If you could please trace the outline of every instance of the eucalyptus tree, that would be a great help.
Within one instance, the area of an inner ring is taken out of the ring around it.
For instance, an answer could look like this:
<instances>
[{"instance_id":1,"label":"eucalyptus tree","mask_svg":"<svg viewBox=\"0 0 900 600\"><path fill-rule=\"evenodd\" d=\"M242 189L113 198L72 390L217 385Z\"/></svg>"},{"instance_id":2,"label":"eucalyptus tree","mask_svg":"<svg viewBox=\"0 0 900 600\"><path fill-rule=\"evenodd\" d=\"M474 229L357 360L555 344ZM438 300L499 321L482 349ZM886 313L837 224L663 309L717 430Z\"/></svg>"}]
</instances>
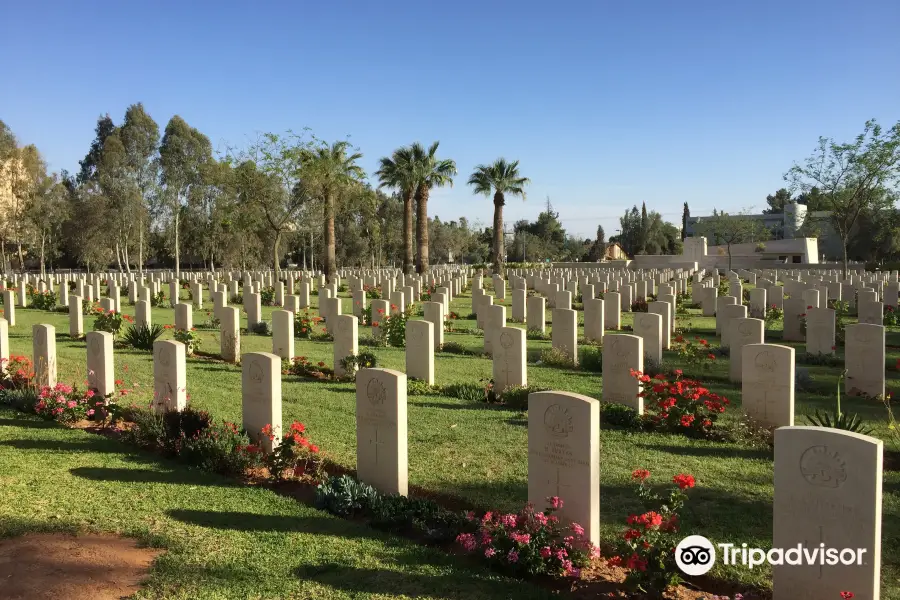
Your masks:
<instances>
[{"instance_id":1,"label":"eucalyptus tree","mask_svg":"<svg viewBox=\"0 0 900 600\"><path fill-rule=\"evenodd\" d=\"M160 139L159 126L145 110L141 103L130 105L126 111L124 121L118 132L125 151L129 177L139 192L141 203L137 214L138 240L138 251L137 264L139 273L143 274L144 256L144 239L148 221L148 212L159 177L159 162L157 158Z\"/></svg>"},{"instance_id":2,"label":"eucalyptus tree","mask_svg":"<svg viewBox=\"0 0 900 600\"><path fill-rule=\"evenodd\" d=\"M404 146L395 150L390 157L384 157L380 159L380 168L374 173L380 180L380 187L395 189L403 200L403 273L408 274L412 273L414 262L413 233L413 204L418 185L418 175L413 161L412 146Z\"/></svg>"},{"instance_id":3,"label":"eucalyptus tree","mask_svg":"<svg viewBox=\"0 0 900 600\"><path fill-rule=\"evenodd\" d=\"M212 157L212 151L209 139L196 129L191 127L179 116L175 114L167 124L159 152L159 158L161 170L161 183L166 187L161 197L161 204L171 221L174 240L173 242L176 277L180 277L181 244L179 236L180 232L180 220L182 209L185 205L193 187L202 183L201 169Z\"/></svg>"}]
</instances>

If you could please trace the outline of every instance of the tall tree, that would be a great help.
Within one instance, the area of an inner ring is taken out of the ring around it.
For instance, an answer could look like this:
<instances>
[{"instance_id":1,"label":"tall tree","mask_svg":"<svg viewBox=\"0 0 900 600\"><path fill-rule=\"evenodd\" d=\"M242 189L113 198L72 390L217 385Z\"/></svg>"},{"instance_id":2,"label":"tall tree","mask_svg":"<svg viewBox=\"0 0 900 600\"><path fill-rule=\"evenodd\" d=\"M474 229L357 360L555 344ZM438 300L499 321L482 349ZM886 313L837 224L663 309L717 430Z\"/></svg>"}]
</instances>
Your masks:
<instances>
[{"instance_id":1,"label":"tall tree","mask_svg":"<svg viewBox=\"0 0 900 600\"><path fill-rule=\"evenodd\" d=\"M124 121L119 131L119 135L125 150L129 176L140 193L141 205L138 212L138 272L143 275L144 257L144 238L147 225L147 214L159 176L159 163L156 159L160 140L159 127L146 111L141 103L130 105L126 111Z\"/></svg>"},{"instance_id":2,"label":"tall tree","mask_svg":"<svg viewBox=\"0 0 900 600\"><path fill-rule=\"evenodd\" d=\"M107 207L107 217L112 228L110 239L113 243L116 259L120 270L127 270L130 274L130 250L134 243L141 216L142 202L139 190L129 175L127 155L118 130L106 138L96 171L96 178Z\"/></svg>"},{"instance_id":3,"label":"tall tree","mask_svg":"<svg viewBox=\"0 0 900 600\"><path fill-rule=\"evenodd\" d=\"M688 220L690 217L690 210L687 202L684 202L684 206L683 211L682 220L681 239L683 243L684 239L685 241L688 222Z\"/></svg>"},{"instance_id":4,"label":"tall tree","mask_svg":"<svg viewBox=\"0 0 900 600\"><path fill-rule=\"evenodd\" d=\"M848 246L860 215L867 211L877 211L889 205L900 181L900 121L885 132L874 119L866 122L862 133L852 142L838 143L830 138L820 137L817 149L801 164L795 164L785 175L785 180L791 183L793 189L809 192L815 187L821 194L823 208L831 213L828 220L841 241L843 252L843 272L845 278L849 269Z\"/></svg>"},{"instance_id":5,"label":"tall tree","mask_svg":"<svg viewBox=\"0 0 900 600\"><path fill-rule=\"evenodd\" d=\"M163 204L170 216L174 238L173 242L176 278L180 278L180 220L182 208L186 203L192 187L201 183L201 167L212 158L211 144L208 138L196 129L191 127L179 116L175 114L167 124L160 148L161 181L166 187L163 197Z\"/></svg>"},{"instance_id":6,"label":"tall tree","mask_svg":"<svg viewBox=\"0 0 900 600\"><path fill-rule=\"evenodd\" d=\"M492 261L495 273L501 273L504 259L503 226L503 211L506 195L526 197L525 188L531 181L527 178L520 175L519 168L519 160L508 162L503 158L499 158L494 163L487 165L478 165L468 180L468 184L473 186L475 193L489 196L493 193L494 210L493 225L493 252Z\"/></svg>"},{"instance_id":7,"label":"tall tree","mask_svg":"<svg viewBox=\"0 0 900 600\"><path fill-rule=\"evenodd\" d=\"M435 187L452 186L453 178L457 173L456 163L450 159L438 159L436 153L440 142L435 141L427 150L417 142L412 145L412 161L414 170L416 174L416 186L415 197L417 209L417 273L426 273L429 266L428 241L428 220L427 205L431 189Z\"/></svg>"},{"instance_id":8,"label":"tall tree","mask_svg":"<svg viewBox=\"0 0 900 600\"><path fill-rule=\"evenodd\" d=\"M783 214L785 205L786 204L792 201L792 196L789 190L782 188L773 194L767 195L766 200L769 207L763 210L763 214Z\"/></svg>"},{"instance_id":9,"label":"tall tree","mask_svg":"<svg viewBox=\"0 0 900 600\"><path fill-rule=\"evenodd\" d=\"M14 169L11 181L12 200L9 207L8 221L11 225L17 249L19 261L19 269L24 273L25 265L25 256L24 247L29 230L27 215L32 206L46 190L47 174L46 164L35 145L28 145L20 149L13 159Z\"/></svg>"},{"instance_id":10,"label":"tall tree","mask_svg":"<svg viewBox=\"0 0 900 600\"><path fill-rule=\"evenodd\" d=\"M27 217L37 239L38 253L41 277L46 276L46 259L56 255L56 248L62 235L62 227L69 216L70 210L68 191L58 175L47 176L39 183L37 192L27 211Z\"/></svg>"},{"instance_id":11,"label":"tall tree","mask_svg":"<svg viewBox=\"0 0 900 600\"><path fill-rule=\"evenodd\" d=\"M95 137L87 154L80 162L80 168L77 178L77 183L82 184L95 179L97 170L102 154L106 138L110 136L116 129L114 123L108 113L106 115L99 117L95 129Z\"/></svg>"},{"instance_id":12,"label":"tall tree","mask_svg":"<svg viewBox=\"0 0 900 600\"><path fill-rule=\"evenodd\" d=\"M349 187L362 181L365 177L365 172L356 162L363 157L359 152L348 153L351 147L348 141L339 141L331 144L323 143L316 148L305 153L303 164L305 186L322 200L324 207L324 230L325 248L324 273L328 282L332 281L336 268L335 213L335 206L342 193Z\"/></svg>"},{"instance_id":13,"label":"tall tree","mask_svg":"<svg viewBox=\"0 0 900 600\"><path fill-rule=\"evenodd\" d=\"M404 274L411 274L414 264L413 231L413 203L418 184L417 175L413 159L411 146L404 146L394 151L391 157L384 157L380 159L380 167L375 174L379 179L380 183L379 187L385 187L397 190L403 200L403 270Z\"/></svg>"}]
</instances>

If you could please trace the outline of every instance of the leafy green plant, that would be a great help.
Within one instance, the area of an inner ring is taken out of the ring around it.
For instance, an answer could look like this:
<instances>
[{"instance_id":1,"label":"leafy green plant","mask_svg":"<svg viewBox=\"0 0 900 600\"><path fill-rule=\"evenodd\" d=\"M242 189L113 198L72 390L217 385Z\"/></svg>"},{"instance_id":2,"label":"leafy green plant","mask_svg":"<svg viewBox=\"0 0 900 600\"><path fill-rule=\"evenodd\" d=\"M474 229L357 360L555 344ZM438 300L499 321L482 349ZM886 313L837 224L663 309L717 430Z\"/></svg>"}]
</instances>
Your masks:
<instances>
[{"instance_id":1,"label":"leafy green plant","mask_svg":"<svg viewBox=\"0 0 900 600\"><path fill-rule=\"evenodd\" d=\"M651 598L662 598L669 588L678 585L681 581L680 571L675 560L675 549L681 537L678 533L680 518L679 514L687 499L686 490L695 486L695 478L688 474L680 474L673 477L674 486L665 499L654 493L647 481L651 473L644 469L637 469L632 474L632 480L638 483L637 495L644 509L653 508L641 514L631 514L627 520L627 526L620 539L618 551L607 562L612 566L624 567L627 571L625 582L627 588Z\"/></svg>"},{"instance_id":2,"label":"leafy green plant","mask_svg":"<svg viewBox=\"0 0 900 600\"><path fill-rule=\"evenodd\" d=\"M320 379L332 374L332 370L328 368L324 362L320 361L314 364L305 356L293 357L289 362L287 359L283 360L283 365L282 370L283 374Z\"/></svg>"},{"instance_id":3,"label":"leafy green plant","mask_svg":"<svg viewBox=\"0 0 900 600\"><path fill-rule=\"evenodd\" d=\"M621 404L613 403L601 403L600 407L601 411L601 422L604 427L608 427L631 430L640 430L644 428L644 421L636 410L632 408Z\"/></svg>"},{"instance_id":4,"label":"leafy green plant","mask_svg":"<svg viewBox=\"0 0 900 600\"><path fill-rule=\"evenodd\" d=\"M370 485L360 482L348 475L343 475L339 477L329 477L319 484L316 493L316 506L333 514L346 518L363 515L377 500L379 493Z\"/></svg>"},{"instance_id":5,"label":"leafy green plant","mask_svg":"<svg viewBox=\"0 0 900 600\"><path fill-rule=\"evenodd\" d=\"M280 481L288 477L305 478L318 481L321 477L323 463L319 454L319 447L315 444L311 443L306 433L306 427L302 422L294 421L286 432L282 435L280 443L275 446L271 452L264 453L263 460L268 469L270 478L276 481ZM275 431L270 423L262 428L261 434L274 443L275 437Z\"/></svg>"},{"instance_id":6,"label":"leafy green plant","mask_svg":"<svg viewBox=\"0 0 900 600\"><path fill-rule=\"evenodd\" d=\"M53 311L56 306L56 295L53 293L48 291L44 292L39 292L29 285L28 292L29 298L29 305L33 308L40 310Z\"/></svg>"},{"instance_id":7,"label":"leafy green plant","mask_svg":"<svg viewBox=\"0 0 900 600\"><path fill-rule=\"evenodd\" d=\"M367 368L376 368L378 364L377 356L373 353L369 351L362 351L356 354L346 356L340 360L341 367L348 372L353 372L358 369Z\"/></svg>"},{"instance_id":8,"label":"leafy green plant","mask_svg":"<svg viewBox=\"0 0 900 600\"><path fill-rule=\"evenodd\" d=\"M468 401L482 401L485 396L485 386L472 383L462 383L460 384L450 384L442 388L442 394L446 396Z\"/></svg>"},{"instance_id":9,"label":"leafy green plant","mask_svg":"<svg viewBox=\"0 0 900 600\"><path fill-rule=\"evenodd\" d=\"M260 321L253 324L248 327L249 332L257 335L261 335L266 336L271 335L271 331L269 322L265 321Z\"/></svg>"},{"instance_id":10,"label":"leafy green plant","mask_svg":"<svg viewBox=\"0 0 900 600\"><path fill-rule=\"evenodd\" d=\"M507 386L501 394L488 394L485 399L489 402L501 403L511 408L519 410L528 410L528 398L531 393L539 392L548 390L548 388L533 386Z\"/></svg>"},{"instance_id":11,"label":"leafy green plant","mask_svg":"<svg viewBox=\"0 0 900 600\"><path fill-rule=\"evenodd\" d=\"M559 368L573 369L577 367L570 356L559 348L546 348L541 351L540 360L542 365Z\"/></svg>"},{"instance_id":12,"label":"leafy green plant","mask_svg":"<svg viewBox=\"0 0 900 600\"><path fill-rule=\"evenodd\" d=\"M116 338L120 335L121 330L125 323L133 323L134 319L130 315L126 315L112 310L106 312L102 307L96 306L95 311L96 317L93 326L93 331L101 331L110 333Z\"/></svg>"},{"instance_id":13,"label":"leafy green plant","mask_svg":"<svg viewBox=\"0 0 900 600\"><path fill-rule=\"evenodd\" d=\"M129 326L123 337L123 342L139 350L152 351L154 343L162 336L164 329L161 325L155 323L149 326L145 323L138 325L134 324Z\"/></svg>"},{"instance_id":14,"label":"leafy green plant","mask_svg":"<svg viewBox=\"0 0 900 600\"><path fill-rule=\"evenodd\" d=\"M541 331L540 329L533 328L529 328L526 332L526 338L529 340L539 340L546 341L551 339L550 334L545 331Z\"/></svg>"},{"instance_id":15,"label":"leafy green plant","mask_svg":"<svg viewBox=\"0 0 900 600\"><path fill-rule=\"evenodd\" d=\"M581 349L579 364L583 370L593 372L602 372L602 367L603 363L602 356L602 349L595 346L586 346Z\"/></svg>"},{"instance_id":16,"label":"leafy green plant","mask_svg":"<svg viewBox=\"0 0 900 600\"><path fill-rule=\"evenodd\" d=\"M196 332L194 328L189 329L191 330L179 329L175 329L173 336L175 340L185 345L187 356L193 355L194 351L200 348L201 344L201 337Z\"/></svg>"},{"instance_id":17,"label":"leafy green plant","mask_svg":"<svg viewBox=\"0 0 900 600\"><path fill-rule=\"evenodd\" d=\"M321 317L311 316L307 308L303 313L295 313L295 323L294 327L295 337L303 339L308 339L312 337L315 332L315 327L324 320Z\"/></svg>"},{"instance_id":18,"label":"leafy green plant","mask_svg":"<svg viewBox=\"0 0 900 600\"><path fill-rule=\"evenodd\" d=\"M468 355L477 355L480 353L470 350L458 342L452 341L445 341L441 347L441 351L449 354Z\"/></svg>"},{"instance_id":19,"label":"leafy green plant","mask_svg":"<svg viewBox=\"0 0 900 600\"><path fill-rule=\"evenodd\" d=\"M266 306L271 306L275 305L275 292L274 287L270 286L260 289L260 299L261 305Z\"/></svg>"},{"instance_id":20,"label":"leafy green plant","mask_svg":"<svg viewBox=\"0 0 900 600\"><path fill-rule=\"evenodd\" d=\"M807 415L807 419L810 424L814 426L838 429L865 435L871 435L873 429L865 425L860 417L856 414L851 414L842 412L841 407L841 388L846 372L845 370L839 377L836 389L836 406L834 412L816 410L814 415Z\"/></svg>"},{"instance_id":21,"label":"leafy green plant","mask_svg":"<svg viewBox=\"0 0 900 600\"><path fill-rule=\"evenodd\" d=\"M407 393L409 396L432 395L437 395L442 393L442 389L437 386L433 386L422 380L414 379L407 379Z\"/></svg>"},{"instance_id":22,"label":"leafy green plant","mask_svg":"<svg viewBox=\"0 0 900 600\"><path fill-rule=\"evenodd\" d=\"M151 296L151 306L156 307L162 307L166 305L166 300L164 292L161 291Z\"/></svg>"}]
</instances>

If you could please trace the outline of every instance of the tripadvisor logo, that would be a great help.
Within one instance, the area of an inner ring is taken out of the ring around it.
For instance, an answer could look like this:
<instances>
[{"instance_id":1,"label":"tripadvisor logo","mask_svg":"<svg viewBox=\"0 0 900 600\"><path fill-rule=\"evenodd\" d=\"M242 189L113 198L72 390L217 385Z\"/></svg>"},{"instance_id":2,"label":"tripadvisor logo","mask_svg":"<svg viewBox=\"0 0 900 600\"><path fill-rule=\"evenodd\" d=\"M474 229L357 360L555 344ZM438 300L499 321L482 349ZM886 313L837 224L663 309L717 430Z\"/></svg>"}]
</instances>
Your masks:
<instances>
[{"instance_id":1,"label":"tripadvisor logo","mask_svg":"<svg viewBox=\"0 0 900 600\"><path fill-rule=\"evenodd\" d=\"M698 576L708 573L715 564L717 555L716 546L721 553L721 559L724 565L740 565L752 569L767 563L773 566L799 566L804 565L811 566L864 565L864 557L868 550L864 548L846 548L842 549L826 547L824 543L808 548L800 544L790 548L773 548L767 551L759 548L751 548L745 543L738 546L731 543L722 543L715 545L707 538L694 534L682 540L675 549L675 561L681 571L690 576Z\"/></svg>"}]
</instances>

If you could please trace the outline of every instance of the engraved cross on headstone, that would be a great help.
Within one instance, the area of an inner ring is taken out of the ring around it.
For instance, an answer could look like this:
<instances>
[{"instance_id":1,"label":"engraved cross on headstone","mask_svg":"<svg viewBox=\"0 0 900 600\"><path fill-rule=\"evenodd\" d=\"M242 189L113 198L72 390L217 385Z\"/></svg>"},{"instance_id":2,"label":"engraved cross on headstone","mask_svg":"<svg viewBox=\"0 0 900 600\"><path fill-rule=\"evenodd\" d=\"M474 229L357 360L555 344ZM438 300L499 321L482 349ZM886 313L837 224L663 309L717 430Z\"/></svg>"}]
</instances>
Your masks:
<instances>
[{"instance_id":1,"label":"engraved cross on headstone","mask_svg":"<svg viewBox=\"0 0 900 600\"><path fill-rule=\"evenodd\" d=\"M819 541L814 544L824 543L824 527L820 525L818 529L819 529ZM814 548L807 539L804 539L804 547L807 549L813 550ZM820 564L818 565L819 573L818 579L822 579L823 575L823 566Z\"/></svg>"},{"instance_id":2,"label":"engraved cross on headstone","mask_svg":"<svg viewBox=\"0 0 900 600\"><path fill-rule=\"evenodd\" d=\"M559 467L557 467L555 481L552 479L547 480L548 485L555 485L556 492L556 496L561 498L563 497L560 493L561 488L571 488L571 486L566 484L562 483L560 471Z\"/></svg>"},{"instance_id":3,"label":"engraved cross on headstone","mask_svg":"<svg viewBox=\"0 0 900 600\"><path fill-rule=\"evenodd\" d=\"M378 465L379 446L385 443L383 440L379 440L379 431L378 426L374 427L375 433L374 439L370 439L369 442L370 445L374 445L375 457L375 461Z\"/></svg>"}]
</instances>

